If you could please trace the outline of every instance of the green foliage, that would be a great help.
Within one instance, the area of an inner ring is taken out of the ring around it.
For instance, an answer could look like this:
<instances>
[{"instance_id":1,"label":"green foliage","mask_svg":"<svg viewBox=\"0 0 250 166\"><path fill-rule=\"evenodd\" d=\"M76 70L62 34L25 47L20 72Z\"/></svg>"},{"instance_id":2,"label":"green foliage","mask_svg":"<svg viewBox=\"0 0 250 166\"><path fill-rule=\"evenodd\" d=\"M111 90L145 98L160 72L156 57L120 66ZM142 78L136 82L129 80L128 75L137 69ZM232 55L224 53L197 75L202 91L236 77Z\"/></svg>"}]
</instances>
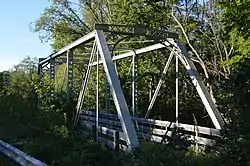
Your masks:
<instances>
[{"instance_id":1,"label":"green foliage","mask_svg":"<svg viewBox=\"0 0 250 166\"><path fill-rule=\"evenodd\" d=\"M52 107L47 104L47 106L39 107L36 101L41 99L32 93L38 92L33 90L40 86L36 80L31 84L20 84L25 87L17 91L14 89L9 94L0 96L0 119L1 123L0 132L1 138L24 151L30 155L45 162L50 165L69 165L76 166L80 164L83 165L103 165L104 162L107 165L147 165L164 164L170 162L173 164L184 162L179 160L188 151L183 151L179 152L165 145L159 145L152 143L145 143L140 150L133 155L127 155L122 152L112 152L103 146L96 143L91 139L77 134L75 131L71 130L71 124L67 123L61 109L67 109L71 110L71 108L63 108L56 105ZM21 81L29 82L31 78L29 77L21 77ZM4 159L1 159L1 163L5 162L10 163ZM147 153L148 150L154 153Z\"/></svg>"},{"instance_id":2,"label":"green foliage","mask_svg":"<svg viewBox=\"0 0 250 166\"><path fill-rule=\"evenodd\" d=\"M238 0L232 1L221 0L219 4L220 7L222 11L221 18L221 19L224 24L225 31L230 34L230 41L232 45L233 45L235 50L235 54L232 58L227 61L228 65L234 69L238 68L242 61L246 61L249 57L250 45L249 23L249 11L248 9L250 5L250 1L248 0L242 1Z\"/></svg>"},{"instance_id":3,"label":"green foliage","mask_svg":"<svg viewBox=\"0 0 250 166\"><path fill-rule=\"evenodd\" d=\"M223 11L222 17L223 17L224 24L225 28L229 31L235 30L239 32L239 34L245 37L249 37L249 12L250 14L249 10L247 10L250 6L250 1L248 0L243 0L245 1L239 0L233 0L235 1L229 0L231 1L224 0L220 0L219 3L220 6Z\"/></svg>"},{"instance_id":4,"label":"green foliage","mask_svg":"<svg viewBox=\"0 0 250 166\"><path fill-rule=\"evenodd\" d=\"M162 6L160 3L156 3L148 0L132 0L128 1L115 1L112 5L112 13L111 18L113 23L119 24L132 25L138 25L150 27L161 28L166 28L166 26L171 22L171 18L169 15L165 15L168 11L170 15L170 9L171 8Z\"/></svg>"},{"instance_id":5,"label":"green foliage","mask_svg":"<svg viewBox=\"0 0 250 166\"><path fill-rule=\"evenodd\" d=\"M63 107L56 104L51 106L45 103L43 107L39 107L36 100L42 100L42 98L37 98L38 94L34 95L34 90L41 85L35 78L33 84L20 84L26 88L18 87L18 91L12 87L11 93L3 94L0 95L0 116L1 126L0 131L1 139L11 143L15 146L23 150L29 154L45 162L50 165L80 165L103 165L104 162L107 165L114 165L135 166L143 165L147 166L160 165L242 165L249 161L249 150L245 147L249 147L249 112L249 105L248 101L250 85L248 81L250 77L249 63L243 63L237 72L233 73L230 80L225 80L221 86L220 98L223 100L219 104L225 108L227 116L230 122L223 134L223 141L209 151L199 154L195 153L191 147L179 148L183 142L181 132L176 129L176 137L167 140L171 142L167 145L150 142L142 142L141 147L132 154L126 154L122 152L116 152L110 151L102 145L96 143L91 139L80 135L72 130L72 124L68 123L68 119L63 112L68 110L72 111L72 107ZM32 77L20 77L22 82L27 82L31 81ZM229 88L230 90L231 96L228 92Z\"/></svg>"},{"instance_id":6,"label":"green foliage","mask_svg":"<svg viewBox=\"0 0 250 166\"><path fill-rule=\"evenodd\" d=\"M243 165L250 161L249 150L250 137L249 132L250 127L249 112L250 106L249 102L250 92L250 86L249 82L250 78L250 70L249 59L246 59L246 61L242 61L237 69L232 74L229 80L224 80L221 84L220 99L219 99L222 112L224 112L225 118L227 119L228 123L225 129L222 133L223 137L222 141L219 145L219 150L222 154L221 155L221 160L225 162L225 161L231 165Z\"/></svg>"},{"instance_id":7,"label":"green foliage","mask_svg":"<svg viewBox=\"0 0 250 166\"><path fill-rule=\"evenodd\" d=\"M89 27L82 21L82 17L81 14L83 13L79 13L75 11L73 3L67 0L51 0L52 5L44 10L39 19L36 20L33 27L33 31L35 32L39 32L40 34L40 38L42 41L46 41L53 40L53 41L52 45L53 49L57 50L61 48L67 44L79 38L88 32L89 32Z\"/></svg>"},{"instance_id":8,"label":"green foliage","mask_svg":"<svg viewBox=\"0 0 250 166\"><path fill-rule=\"evenodd\" d=\"M0 120L1 124L0 131L1 139L6 141L21 149L31 155L51 165L79 165L80 162L84 165L102 165L106 159L112 157L111 152L108 152L107 149L97 144L90 139L85 138L75 133L70 129L72 128L63 114L63 109L72 110L72 108L64 108L56 106L50 107L46 101L43 102L43 107L39 106L37 101L40 100L40 103L43 98L39 98L40 88L40 84L37 78L33 79L26 74L16 70L10 86L8 89L8 93L4 94L0 94ZM24 82L17 87L15 82L18 77L18 82ZM9 162L1 158L1 163ZM113 160L109 160L108 165L113 165L111 164Z\"/></svg>"},{"instance_id":9,"label":"green foliage","mask_svg":"<svg viewBox=\"0 0 250 166\"><path fill-rule=\"evenodd\" d=\"M171 146L161 144L152 142L146 142L142 143L141 148L134 152L133 156L129 155L120 155L118 158L120 162L119 165L130 166L137 166L144 165L148 166L161 165L184 165L182 166L189 165L220 165L218 162L218 158L216 158L210 155L205 155L201 154L197 155L190 150L189 151L185 150L181 150L177 151Z\"/></svg>"}]
</instances>

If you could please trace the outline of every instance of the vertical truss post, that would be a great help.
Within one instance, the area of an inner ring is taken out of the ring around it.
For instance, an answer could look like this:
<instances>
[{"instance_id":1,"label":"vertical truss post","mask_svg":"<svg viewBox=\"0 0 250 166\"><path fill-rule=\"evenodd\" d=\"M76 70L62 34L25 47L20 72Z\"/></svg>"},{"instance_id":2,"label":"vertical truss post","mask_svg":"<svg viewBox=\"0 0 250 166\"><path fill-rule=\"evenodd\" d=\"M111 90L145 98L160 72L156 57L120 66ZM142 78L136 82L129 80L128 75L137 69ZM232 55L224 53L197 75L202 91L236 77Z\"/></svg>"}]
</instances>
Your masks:
<instances>
[{"instance_id":1,"label":"vertical truss post","mask_svg":"<svg viewBox=\"0 0 250 166\"><path fill-rule=\"evenodd\" d=\"M185 67L192 81L192 82L196 89L207 111L216 129L222 129L224 125L224 122L222 117L217 109L214 104L212 98L204 84L201 79L197 71L197 70L192 61L188 55L187 51L182 43L178 41L173 42L171 43L176 46L178 48L178 52L175 51L175 53L179 58Z\"/></svg>"},{"instance_id":2,"label":"vertical truss post","mask_svg":"<svg viewBox=\"0 0 250 166\"><path fill-rule=\"evenodd\" d=\"M137 135L128 109L122 89L120 83L118 76L115 69L115 66L112 59L106 42L104 36L103 31L99 30L96 30L96 38L99 52L103 62L104 69L108 79L111 89L112 94L116 108L118 115L119 118L121 122L122 128L126 138L126 142L128 146L128 150L133 150L139 146L139 143Z\"/></svg>"},{"instance_id":3,"label":"vertical truss post","mask_svg":"<svg viewBox=\"0 0 250 166\"><path fill-rule=\"evenodd\" d=\"M105 101L106 99L105 105L105 109L106 113L110 113L110 88L109 83L107 77L106 79L106 84L105 82L106 86L106 89L105 94L106 98ZM113 36L114 35L110 34L106 36L106 41L107 41L113 37ZM112 47L111 49L110 47L110 50L114 48ZM111 47L111 45L109 46Z\"/></svg>"},{"instance_id":4,"label":"vertical truss post","mask_svg":"<svg viewBox=\"0 0 250 166\"><path fill-rule=\"evenodd\" d=\"M98 125L99 120L98 122L99 118L98 120L99 112L99 56L97 52L97 63L96 70L97 68L96 77L96 139L98 143L98 130L99 132L98 128L99 124Z\"/></svg>"},{"instance_id":5,"label":"vertical truss post","mask_svg":"<svg viewBox=\"0 0 250 166\"><path fill-rule=\"evenodd\" d=\"M42 97L45 98L46 98L44 91L45 93L45 84L44 77L45 73L42 71L41 72L41 78L40 76L41 80L42 93Z\"/></svg>"},{"instance_id":6,"label":"vertical truss post","mask_svg":"<svg viewBox=\"0 0 250 166\"><path fill-rule=\"evenodd\" d=\"M178 115L179 117L179 109L178 105L179 99L178 89L179 79L179 74L178 61L178 57L176 54L175 58L176 62L176 73L175 71L176 77L176 119L175 117L176 121L176 125L178 126L179 120Z\"/></svg>"},{"instance_id":7,"label":"vertical truss post","mask_svg":"<svg viewBox=\"0 0 250 166\"><path fill-rule=\"evenodd\" d=\"M41 80L42 94L44 98L44 91L45 87L44 78L44 73L42 69L41 72L41 78L40 76Z\"/></svg>"},{"instance_id":8,"label":"vertical truss post","mask_svg":"<svg viewBox=\"0 0 250 166\"><path fill-rule=\"evenodd\" d=\"M150 77L149 88L149 103L151 101L152 97L152 79L153 81L152 77Z\"/></svg>"},{"instance_id":9,"label":"vertical truss post","mask_svg":"<svg viewBox=\"0 0 250 166\"><path fill-rule=\"evenodd\" d=\"M42 69L42 65L39 64L42 59L40 57L39 60L37 73L41 78Z\"/></svg>"},{"instance_id":10,"label":"vertical truss post","mask_svg":"<svg viewBox=\"0 0 250 166\"><path fill-rule=\"evenodd\" d=\"M44 77L43 68L41 64L40 63L43 59L44 58L39 58L38 69L37 73L39 76L41 83L42 90L42 94L45 94L43 93L44 91Z\"/></svg>"},{"instance_id":11,"label":"vertical truss post","mask_svg":"<svg viewBox=\"0 0 250 166\"><path fill-rule=\"evenodd\" d=\"M152 98L152 77L150 77L150 80L148 86L149 84L148 89L149 87L148 92L148 101L150 102Z\"/></svg>"},{"instance_id":12,"label":"vertical truss post","mask_svg":"<svg viewBox=\"0 0 250 166\"><path fill-rule=\"evenodd\" d=\"M50 102L54 101L54 97L55 85L55 59L51 58L50 61L50 71L49 69L50 73Z\"/></svg>"},{"instance_id":13,"label":"vertical truss post","mask_svg":"<svg viewBox=\"0 0 250 166\"><path fill-rule=\"evenodd\" d=\"M138 57L135 53L132 58L133 58L132 61L133 65L132 72L132 113L134 117L138 110Z\"/></svg>"},{"instance_id":14,"label":"vertical truss post","mask_svg":"<svg viewBox=\"0 0 250 166\"><path fill-rule=\"evenodd\" d=\"M72 99L73 91L73 52L70 50L68 50L67 53L67 102L68 102Z\"/></svg>"},{"instance_id":15,"label":"vertical truss post","mask_svg":"<svg viewBox=\"0 0 250 166\"><path fill-rule=\"evenodd\" d=\"M105 93L106 99L106 113L110 113L110 88L107 78L106 80L106 95Z\"/></svg>"},{"instance_id":16,"label":"vertical truss post","mask_svg":"<svg viewBox=\"0 0 250 166\"><path fill-rule=\"evenodd\" d=\"M166 64L163 71L160 79L157 86L152 98L148 108L147 112L145 116L145 118L149 118L148 117L152 109L154 104L159 92L162 85L164 81L164 79L168 70L174 54L175 53L171 52Z\"/></svg>"}]
</instances>

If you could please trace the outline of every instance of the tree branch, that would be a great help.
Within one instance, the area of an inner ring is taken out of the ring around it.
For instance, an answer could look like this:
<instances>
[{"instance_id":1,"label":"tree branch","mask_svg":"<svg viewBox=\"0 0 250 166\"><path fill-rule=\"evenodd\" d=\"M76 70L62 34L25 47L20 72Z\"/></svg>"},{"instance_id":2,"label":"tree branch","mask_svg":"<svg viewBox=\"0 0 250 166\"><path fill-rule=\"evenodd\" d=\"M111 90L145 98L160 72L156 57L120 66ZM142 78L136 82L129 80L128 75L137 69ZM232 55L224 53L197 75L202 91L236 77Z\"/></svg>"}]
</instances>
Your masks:
<instances>
[{"instance_id":1,"label":"tree branch","mask_svg":"<svg viewBox=\"0 0 250 166\"><path fill-rule=\"evenodd\" d=\"M90 29L80 18L70 6L68 3L67 5L65 1L64 6L64 7L74 15L78 20L78 21L82 23L82 25L86 26L85 27L88 31L88 32L92 31Z\"/></svg>"},{"instance_id":2,"label":"tree branch","mask_svg":"<svg viewBox=\"0 0 250 166\"><path fill-rule=\"evenodd\" d=\"M196 50L194 48L190 42L190 41L182 25L174 15L175 14L171 13L172 16L177 23L181 29L184 36L187 42L187 43L194 53L199 60L202 67L205 75L207 79L208 77L209 79L209 76L207 72L206 67L204 63L200 57L200 56Z\"/></svg>"}]
</instances>

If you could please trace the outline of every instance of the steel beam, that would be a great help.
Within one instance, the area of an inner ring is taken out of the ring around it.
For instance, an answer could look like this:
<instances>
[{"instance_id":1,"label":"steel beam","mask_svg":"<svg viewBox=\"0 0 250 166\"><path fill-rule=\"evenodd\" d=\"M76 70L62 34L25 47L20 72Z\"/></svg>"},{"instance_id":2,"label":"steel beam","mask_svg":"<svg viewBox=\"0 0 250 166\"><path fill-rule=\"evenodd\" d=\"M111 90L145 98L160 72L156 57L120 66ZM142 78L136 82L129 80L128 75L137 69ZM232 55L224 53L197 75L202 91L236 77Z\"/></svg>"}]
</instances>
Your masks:
<instances>
[{"instance_id":1,"label":"steel beam","mask_svg":"<svg viewBox=\"0 0 250 166\"><path fill-rule=\"evenodd\" d=\"M138 110L138 56L135 54L132 59L132 112L133 116L135 116Z\"/></svg>"},{"instance_id":2,"label":"steel beam","mask_svg":"<svg viewBox=\"0 0 250 166\"><path fill-rule=\"evenodd\" d=\"M216 129L222 129L224 125L224 123L223 119L221 115L215 106L211 97L211 96L208 91L201 79L199 75L195 66L192 61L188 55L187 51L185 47L181 42L177 41L171 44L175 45L178 49L178 52L175 52L175 53L179 58L185 67L192 81L192 82L196 89L207 111Z\"/></svg>"},{"instance_id":3,"label":"steel beam","mask_svg":"<svg viewBox=\"0 0 250 166\"><path fill-rule=\"evenodd\" d=\"M41 78L42 66L43 65L38 65L37 75L38 74Z\"/></svg>"},{"instance_id":4,"label":"steel beam","mask_svg":"<svg viewBox=\"0 0 250 166\"><path fill-rule=\"evenodd\" d=\"M96 139L98 143L98 137L99 129L98 131L99 123L99 115L98 117L99 113L99 64L97 63L96 70ZM97 51L97 57L96 55L97 59L97 61L98 63L99 61L99 55Z\"/></svg>"},{"instance_id":5,"label":"steel beam","mask_svg":"<svg viewBox=\"0 0 250 166\"><path fill-rule=\"evenodd\" d=\"M108 80L106 78L106 95L105 93L106 99L106 110L105 108L106 112L106 113L110 113L110 88Z\"/></svg>"},{"instance_id":6,"label":"steel beam","mask_svg":"<svg viewBox=\"0 0 250 166\"><path fill-rule=\"evenodd\" d=\"M44 91L44 76L43 69L42 65L38 64L38 68L37 73L41 81L40 84L42 88L42 94L45 94L43 93ZM43 60L43 58L39 58L39 62Z\"/></svg>"},{"instance_id":7,"label":"steel beam","mask_svg":"<svg viewBox=\"0 0 250 166\"><path fill-rule=\"evenodd\" d=\"M165 42L162 44L160 43L149 46L142 48L127 52L127 53L122 54L115 56L112 57L112 59L113 61L118 60L125 58L127 58L133 56L134 54L138 54L137 55L153 51L163 48L167 46L170 46L170 43L169 42ZM90 65L93 66L97 65L97 62L94 62ZM103 63L100 59L99 64ZM171 39L167 40L170 41L174 41Z\"/></svg>"},{"instance_id":8,"label":"steel beam","mask_svg":"<svg viewBox=\"0 0 250 166\"><path fill-rule=\"evenodd\" d=\"M80 112L82 108L83 103L86 91L88 82L89 80L91 69L91 65L90 65L92 62L94 58L94 54L95 55L97 50L96 50L97 48L95 42L93 45L92 52L90 57L88 66L87 67L87 71L86 71L84 79L82 83L81 90L79 95L76 110L77 108L76 117L75 115L74 125L76 125L78 121Z\"/></svg>"},{"instance_id":9,"label":"steel beam","mask_svg":"<svg viewBox=\"0 0 250 166\"><path fill-rule=\"evenodd\" d=\"M67 53L67 100L68 102L72 99L73 93L72 95L73 91L73 54L71 50L68 50Z\"/></svg>"},{"instance_id":10,"label":"steel beam","mask_svg":"<svg viewBox=\"0 0 250 166\"><path fill-rule=\"evenodd\" d=\"M103 31L97 30L96 31L96 36L97 44L100 55L103 62L104 69L108 79L111 89L111 91L119 118L120 119L123 131L126 137L126 142L128 146L129 150L133 150L139 146L139 144L136 132L128 109L122 89L120 83L118 76L115 70L115 66L113 62L109 51L108 46L105 40L105 38L103 34Z\"/></svg>"},{"instance_id":11,"label":"steel beam","mask_svg":"<svg viewBox=\"0 0 250 166\"><path fill-rule=\"evenodd\" d=\"M173 58L174 53L172 52L171 52L166 64L163 71L160 79L157 86L152 98L149 105L147 112L145 116L145 118L149 118L148 117L152 109L154 104L159 92L161 87L163 83L167 72L169 68L171 62Z\"/></svg>"},{"instance_id":12,"label":"steel beam","mask_svg":"<svg viewBox=\"0 0 250 166\"><path fill-rule=\"evenodd\" d=\"M53 59L56 58L65 53L69 50L70 50L80 45L80 44L84 44L84 43L88 42L95 37L95 33L94 31L82 37L68 45L62 48L61 50L54 54L41 61L39 64L43 64L47 62L49 62L49 61L52 57Z\"/></svg>"},{"instance_id":13,"label":"steel beam","mask_svg":"<svg viewBox=\"0 0 250 166\"><path fill-rule=\"evenodd\" d=\"M66 63L67 63L67 57L65 58L57 58L55 64L56 65L60 65ZM83 61L79 60L73 60L73 62L71 63L76 64L88 64L88 61L86 60L81 60ZM75 56L76 55L73 55L73 59Z\"/></svg>"},{"instance_id":14,"label":"steel beam","mask_svg":"<svg viewBox=\"0 0 250 166\"><path fill-rule=\"evenodd\" d=\"M177 126L179 123L179 106L178 108L179 104L179 91L178 93L179 89L178 91L179 85L179 69L178 65L179 65L178 57L176 54L175 58L176 62L176 73L175 71L176 77L176 99L175 97L176 103L176 116L175 118Z\"/></svg>"},{"instance_id":15,"label":"steel beam","mask_svg":"<svg viewBox=\"0 0 250 166\"><path fill-rule=\"evenodd\" d=\"M125 35L140 36L144 36L148 37L152 39L156 39L160 40L169 38L178 39L179 35L176 33L174 33L167 31L160 30L138 26L119 25L105 24L96 24L95 27L96 30L101 30L104 32L109 32L115 34Z\"/></svg>"},{"instance_id":16,"label":"steel beam","mask_svg":"<svg viewBox=\"0 0 250 166\"><path fill-rule=\"evenodd\" d=\"M42 68L43 68L42 65L38 64L38 69L37 73L41 78ZM45 58L39 58L39 64L43 59Z\"/></svg>"},{"instance_id":17,"label":"steel beam","mask_svg":"<svg viewBox=\"0 0 250 166\"><path fill-rule=\"evenodd\" d=\"M54 97L55 85L55 59L50 59L50 70L49 68L50 74L50 102L54 101Z\"/></svg>"},{"instance_id":18,"label":"steel beam","mask_svg":"<svg viewBox=\"0 0 250 166\"><path fill-rule=\"evenodd\" d=\"M9 158L15 161L18 165L25 166L48 166L48 165L32 157L20 150L5 142L1 140L0 141L0 152Z\"/></svg>"}]
</instances>

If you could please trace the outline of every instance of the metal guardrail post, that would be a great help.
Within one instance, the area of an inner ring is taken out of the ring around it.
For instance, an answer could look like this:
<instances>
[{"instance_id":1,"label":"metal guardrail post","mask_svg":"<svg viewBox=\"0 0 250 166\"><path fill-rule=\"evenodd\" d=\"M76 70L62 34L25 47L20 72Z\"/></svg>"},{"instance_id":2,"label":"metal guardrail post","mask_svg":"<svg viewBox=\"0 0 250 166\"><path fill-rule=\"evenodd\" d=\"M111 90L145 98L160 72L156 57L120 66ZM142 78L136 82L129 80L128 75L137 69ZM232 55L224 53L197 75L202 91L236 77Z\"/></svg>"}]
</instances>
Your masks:
<instances>
[{"instance_id":1,"label":"metal guardrail post","mask_svg":"<svg viewBox=\"0 0 250 166\"><path fill-rule=\"evenodd\" d=\"M97 130L96 125L93 124L92 127L92 135L95 140L96 138L96 132Z\"/></svg>"},{"instance_id":2,"label":"metal guardrail post","mask_svg":"<svg viewBox=\"0 0 250 166\"><path fill-rule=\"evenodd\" d=\"M114 134L114 142L115 146L114 146L116 151L119 151L119 131L116 130Z\"/></svg>"}]
</instances>

